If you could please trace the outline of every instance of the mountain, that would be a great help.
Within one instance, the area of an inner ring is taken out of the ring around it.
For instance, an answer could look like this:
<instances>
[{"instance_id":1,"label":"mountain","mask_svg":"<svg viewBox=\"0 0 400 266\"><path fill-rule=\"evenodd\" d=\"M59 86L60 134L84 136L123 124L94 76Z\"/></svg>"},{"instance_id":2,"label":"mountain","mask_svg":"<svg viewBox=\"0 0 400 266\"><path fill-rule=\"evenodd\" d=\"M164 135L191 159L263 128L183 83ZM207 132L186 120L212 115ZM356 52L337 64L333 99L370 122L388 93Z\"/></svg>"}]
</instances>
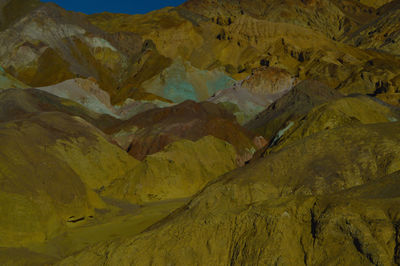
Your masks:
<instances>
[{"instance_id":1,"label":"mountain","mask_svg":"<svg viewBox=\"0 0 400 266\"><path fill-rule=\"evenodd\" d=\"M212 103L207 102L197 103L193 101L186 101L180 104L170 107L152 109L139 114L121 123L107 131L121 147L125 149L134 157L140 160L144 159L146 155L153 154L161 150L167 145L181 139L185 139L196 141L206 136L210 135L226 141L234 146L236 149L238 157L251 157L255 150L262 147L256 147L252 141L255 135L248 131L238 124L234 116L228 111L222 107Z\"/></svg>"},{"instance_id":2,"label":"mountain","mask_svg":"<svg viewBox=\"0 0 400 266\"><path fill-rule=\"evenodd\" d=\"M161 151L145 157L144 161L120 179L116 180L102 191L102 195L109 197L125 200L136 203L150 202L180 198L186 198L193 195L210 181L221 175L233 170L237 167L237 155L234 147L226 142L211 136L207 136L195 142L187 140L182 140L176 141L166 147Z\"/></svg>"},{"instance_id":3,"label":"mountain","mask_svg":"<svg viewBox=\"0 0 400 266\"><path fill-rule=\"evenodd\" d=\"M93 190L109 184L115 178L134 166L138 162L110 143L102 132L81 118L71 116L58 112L44 112L39 114L34 114L21 119L1 123L1 172L0 179L2 184L0 192L2 204L0 208L2 216L0 229L2 233L1 247L26 247L36 242L44 240L63 231L67 225L94 218L96 210L107 209L107 206Z\"/></svg>"},{"instance_id":4,"label":"mountain","mask_svg":"<svg viewBox=\"0 0 400 266\"><path fill-rule=\"evenodd\" d=\"M398 150L399 122L369 125L352 125L329 130L300 140L243 168L231 172L210 183L185 206L137 237L101 243L65 260L59 265L115 265L148 265L152 263L165 266L170 263L191 265L196 263L209 265L274 264L350 264L363 265L378 264L387 265L398 260L396 222L399 214L397 185L399 178Z\"/></svg>"},{"instance_id":5,"label":"mountain","mask_svg":"<svg viewBox=\"0 0 400 266\"><path fill-rule=\"evenodd\" d=\"M177 7L168 7L141 15L102 13L89 15L66 10L53 3L36 0L0 0L0 265L396 265L400 263L399 239L400 115L399 1L381 0L189 0Z\"/></svg>"},{"instance_id":6,"label":"mountain","mask_svg":"<svg viewBox=\"0 0 400 266\"><path fill-rule=\"evenodd\" d=\"M399 74L399 64L397 59L385 53L369 50L358 49L341 42L362 27L367 22L377 19L376 10L354 1L304 1L296 0L283 2L277 1L205 1L192 0L177 8L169 8L144 15L131 16L127 15L99 14L90 16L90 21L107 32L129 31L140 35L145 39L151 39L162 55L171 58L182 58L190 62L192 66L201 69L222 69L236 80L242 80L255 68L263 65L283 68L301 80L308 79L316 79L324 82L331 87L346 93L373 93L380 91L381 83L395 86L393 78ZM179 41L179 46L174 45Z\"/></svg>"},{"instance_id":7,"label":"mountain","mask_svg":"<svg viewBox=\"0 0 400 266\"><path fill-rule=\"evenodd\" d=\"M153 100L165 98L174 102L181 102L185 100L205 100L217 91L231 87L235 81L241 81L257 67L265 65L282 68L300 79L317 79L345 93L373 93L382 91L382 83L394 88L398 85L395 77L399 75L400 67L397 59L387 55L384 49L368 50L354 48L360 35L373 31L366 28L384 28L384 22L391 26L395 17L394 2L383 5L370 2L321 0L317 1L307 1L293 0L283 3L279 1L223 1L191 0L176 8L167 8L142 15L131 15L104 13L87 16L83 14L66 11L53 4L38 4L34 1L24 6L24 12L10 12L12 18L5 17L8 26L1 34L0 63L7 72L30 86L38 87L51 85L76 77L93 77L99 82L99 86L110 94L112 103L123 103L127 98ZM15 10L20 1L14 0L6 4ZM363 49L372 47L366 40ZM37 21L45 22L46 26L40 26Z\"/></svg>"},{"instance_id":8,"label":"mountain","mask_svg":"<svg viewBox=\"0 0 400 266\"><path fill-rule=\"evenodd\" d=\"M133 34L106 34L89 23L83 14L69 12L51 3L40 5L24 16L16 20L7 28L0 33L1 46L0 59L5 70L30 86L46 86L79 76L96 78L102 85L103 89L108 90L116 88L114 84L117 80L122 78L126 69L129 60L134 60L133 56L140 53L142 48L140 37ZM8 4L17 4L18 1L12 1Z\"/></svg>"}]
</instances>

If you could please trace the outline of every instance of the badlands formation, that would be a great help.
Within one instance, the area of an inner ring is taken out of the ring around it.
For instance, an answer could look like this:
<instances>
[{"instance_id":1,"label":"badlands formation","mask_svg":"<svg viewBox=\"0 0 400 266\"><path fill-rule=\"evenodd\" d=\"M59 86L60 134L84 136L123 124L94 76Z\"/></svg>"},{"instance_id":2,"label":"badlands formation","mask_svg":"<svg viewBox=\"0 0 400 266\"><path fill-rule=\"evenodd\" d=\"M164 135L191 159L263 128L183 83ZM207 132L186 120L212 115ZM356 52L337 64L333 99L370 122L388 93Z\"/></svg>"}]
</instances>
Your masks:
<instances>
[{"instance_id":1,"label":"badlands formation","mask_svg":"<svg viewBox=\"0 0 400 266\"><path fill-rule=\"evenodd\" d=\"M400 265L400 4L397 0L189 0L177 7L168 7L142 15L103 13L89 15L65 10L55 4L32 0L0 0L0 265L329 265Z\"/></svg>"}]
</instances>

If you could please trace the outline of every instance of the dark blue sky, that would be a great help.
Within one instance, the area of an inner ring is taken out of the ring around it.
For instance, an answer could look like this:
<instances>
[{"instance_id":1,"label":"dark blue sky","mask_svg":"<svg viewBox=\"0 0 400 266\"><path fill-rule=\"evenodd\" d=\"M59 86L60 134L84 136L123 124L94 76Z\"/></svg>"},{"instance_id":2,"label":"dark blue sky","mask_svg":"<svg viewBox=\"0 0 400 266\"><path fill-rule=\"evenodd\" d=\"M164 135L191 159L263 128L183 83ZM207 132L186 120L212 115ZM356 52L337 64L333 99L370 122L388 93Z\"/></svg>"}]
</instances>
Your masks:
<instances>
[{"instance_id":1,"label":"dark blue sky","mask_svg":"<svg viewBox=\"0 0 400 266\"><path fill-rule=\"evenodd\" d=\"M98 13L106 11L116 13L142 14L158 9L168 6L177 6L186 1L184 0L51 0L53 1L45 0L41 0L44 2L53 2L68 10L79 11L88 14Z\"/></svg>"}]
</instances>

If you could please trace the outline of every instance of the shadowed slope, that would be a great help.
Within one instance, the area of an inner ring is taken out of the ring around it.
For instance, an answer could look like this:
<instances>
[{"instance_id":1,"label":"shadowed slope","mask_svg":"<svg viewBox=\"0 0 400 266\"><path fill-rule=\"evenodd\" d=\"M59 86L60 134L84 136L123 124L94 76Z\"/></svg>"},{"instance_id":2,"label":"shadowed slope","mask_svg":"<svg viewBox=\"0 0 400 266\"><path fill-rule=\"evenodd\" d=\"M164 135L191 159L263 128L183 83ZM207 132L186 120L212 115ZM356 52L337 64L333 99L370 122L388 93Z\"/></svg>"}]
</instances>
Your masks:
<instances>
[{"instance_id":1,"label":"shadowed slope","mask_svg":"<svg viewBox=\"0 0 400 266\"><path fill-rule=\"evenodd\" d=\"M342 97L342 95L324 84L316 81L303 81L296 86L290 91L275 102L262 112L254 119L244 126L249 129L257 132L266 138L267 140L271 140L290 120L294 120L306 114L314 107L338 98Z\"/></svg>"},{"instance_id":2,"label":"shadowed slope","mask_svg":"<svg viewBox=\"0 0 400 266\"><path fill-rule=\"evenodd\" d=\"M384 6L377 10L379 17L367 24L362 27L354 33L349 36L346 41L351 44L364 49L368 48L393 54L399 56L400 54L399 44L400 40L400 35L397 30L400 23L398 18L400 13L400 5L398 1L393 1L393 2Z\"/></svg>"},{"instance_id":3,"label":"shadowed slope","mask_svg":"<svg viewBox=\"0 0 400 266\"><path fill-rule=\"evenodd\" d=\"M16 22L23 17L43 4L40 0L2 0L0 3L0 31L4 30L9 26Z\"/></svg>"},{"instance_id":4,"label":"shadowed slope","mask_svg":"<svg viewBox=\"0 0 400 266\"><path fill-rule=\"evenodd\" d=\"M103 130L109 127L120 123L118 120L108 115L100 114L94 112L87 109L83 106L75 102L55 96L46 92L34 89L8 89L0 92L0 122L23 118L25 116L29 114L34 114L42 112L52 112L56 111L83 118L85 120Z\"/></svg>"},{"instance_id":5,"label":"shadowed slope","mask_svg":"<svg viewBox=\"0 0 400 266\"><path fill-rule=\"evenodd\" d=\"M372 97L358 95L340 98L321 105L314 108L305 115L287 122L291 126L286 128L286 130L281 130L270 145L280 149L290 143L322 131L344 126L346 125L383 123L400 121L400 110Z\"/></svg>"}]
</instances>

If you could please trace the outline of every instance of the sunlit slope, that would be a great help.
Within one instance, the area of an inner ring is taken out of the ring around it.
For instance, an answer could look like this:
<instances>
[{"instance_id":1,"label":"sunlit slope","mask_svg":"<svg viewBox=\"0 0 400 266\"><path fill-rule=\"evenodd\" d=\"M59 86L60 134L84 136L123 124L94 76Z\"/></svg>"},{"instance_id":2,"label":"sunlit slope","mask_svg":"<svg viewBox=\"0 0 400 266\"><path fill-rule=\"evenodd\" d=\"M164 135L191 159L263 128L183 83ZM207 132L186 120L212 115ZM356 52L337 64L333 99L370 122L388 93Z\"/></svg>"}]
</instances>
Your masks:
<instances>
[{"instance_id":1,"label":"sunlit slope","mask_svg":"<svg viewBox=\"0 0 400 266\"><path fill-rule=\"evenodd\" d=\"M134 238L100 244L64 261L61 265L95 265L99 264L144 265L155 263L159 265L178 264L238 265L243 264L309 264L389 264L398 258L395 251L397 230L393 225L398 221L398 198L396 188L399 173L386 177L400 169L398 158L399 123L380 124L345 127L329 130L295 142L278 152L269 155L241 169L232 172L207 186L189 204L146 232Z\"/></svg>"},{"instance_id":2,"label":"sunlit slope","mask_svg":"<svg viewBox=\"0 0 400 266\"><path fill-rule=\"evenodd\" d=\"M1 243L2 247L19 247L42 241L61 232L66 227L75 223L82 223L96 216L96 209L107 209L107 206L94 191L108 185L115 179L137 164L135 160L120 149L107 141L105 135L81 118L69 116L63 113L51 112L32 116L19 120L1 123L0 170L2 187L0 192L2 217L0 222L2 234Z\"/></svg>"}]
</instances>

